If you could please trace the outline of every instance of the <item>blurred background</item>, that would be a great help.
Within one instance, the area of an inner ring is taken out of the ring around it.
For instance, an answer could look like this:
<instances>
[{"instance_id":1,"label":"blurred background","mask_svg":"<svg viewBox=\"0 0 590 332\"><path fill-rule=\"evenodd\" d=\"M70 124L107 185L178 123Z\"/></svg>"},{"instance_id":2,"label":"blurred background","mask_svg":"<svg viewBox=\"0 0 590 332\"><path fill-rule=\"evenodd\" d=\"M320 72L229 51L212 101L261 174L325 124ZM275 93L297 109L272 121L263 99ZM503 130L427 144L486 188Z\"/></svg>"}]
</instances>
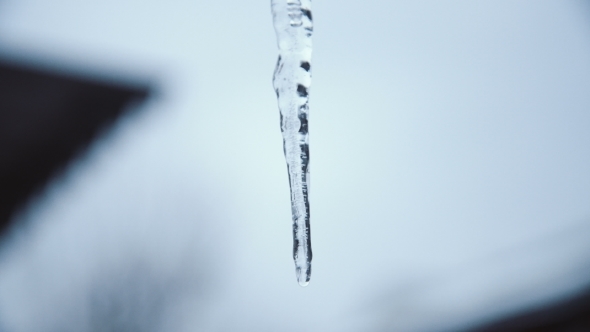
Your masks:
<instances>
[{"instance_id":1,"label":"blurred background","mask_svg":"<svg viewBox=\"0 0 590 332\"><path fill-rule=\"evenodd\" d=\"M310 93L311 224L314 255L311 285L298 287L294 272L288 180L282 148L278 110L271 80L278 53L268 1L106 0L0 0L0 108L3 230L0 246L0 331L590 331L590 4L583 0L555 1L314 1L313 81Z\"/></svg>"}]
</instances>

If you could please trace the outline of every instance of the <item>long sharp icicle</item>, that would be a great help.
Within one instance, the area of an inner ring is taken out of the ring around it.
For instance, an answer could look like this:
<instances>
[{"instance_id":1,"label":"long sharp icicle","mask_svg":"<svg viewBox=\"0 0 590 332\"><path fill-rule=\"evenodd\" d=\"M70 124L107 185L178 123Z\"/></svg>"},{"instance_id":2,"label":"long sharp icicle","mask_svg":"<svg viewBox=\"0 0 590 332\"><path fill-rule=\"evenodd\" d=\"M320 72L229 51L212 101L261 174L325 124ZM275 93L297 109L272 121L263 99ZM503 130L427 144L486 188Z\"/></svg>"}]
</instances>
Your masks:
<instances>
[{"instance_id":1,"label":"long sharp icicle","mask_svg":"<svg viewBox=\"0 0 590 332\"><path fill-rule=\"evenodd\" d=\"M273 85L277 96L281 122L284 152L287 164L290 187L293 228L293 255L298 283L302 286L306 286L309 282L311 275L311 264L312 256L310 232L309 179L308 94L311 82L311 62L312 44L311 39L313 28L311 10L311 0L271 0L273 20L279 51L279 55L273 78Z\"/></svg>"}]
</instances>

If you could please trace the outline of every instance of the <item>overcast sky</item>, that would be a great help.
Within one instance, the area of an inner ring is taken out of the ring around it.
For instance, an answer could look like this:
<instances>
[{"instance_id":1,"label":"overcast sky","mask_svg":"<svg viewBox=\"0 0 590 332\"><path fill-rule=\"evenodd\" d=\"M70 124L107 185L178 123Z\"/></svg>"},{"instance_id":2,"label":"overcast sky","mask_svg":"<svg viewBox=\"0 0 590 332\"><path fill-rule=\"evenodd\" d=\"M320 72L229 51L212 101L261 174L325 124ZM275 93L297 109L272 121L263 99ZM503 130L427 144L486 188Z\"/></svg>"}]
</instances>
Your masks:
<instances>
[{"instance_id":1,"label":"overcast sky","mask_svg":"<svg viewBox=\"0 0 590 332\"><path fill-rule=\"evenodd\" d=\"M84 331L91 316L85 309L89 292L114 289L144 275L133 267L140 260L151 273L146 285L173 282L190 295L171 297L161 324L179 331L365 331L391 328L397 331L427 331L461 326L575 291L590 280L590 100L590 6L584 1L313 1L313 78L310 92L311 228L314 257L311 284L303 289L296 282L293 264L289 193L276 101L271 80L278 53L268 1L105 0L4 0L0 2L0 54L114 79L121 78L150 82L158 93L136 115L122 122L38 200L25 217L31 224L6 246L0 258L0 325L11 331Z\"/></svg>"}]
</instances>

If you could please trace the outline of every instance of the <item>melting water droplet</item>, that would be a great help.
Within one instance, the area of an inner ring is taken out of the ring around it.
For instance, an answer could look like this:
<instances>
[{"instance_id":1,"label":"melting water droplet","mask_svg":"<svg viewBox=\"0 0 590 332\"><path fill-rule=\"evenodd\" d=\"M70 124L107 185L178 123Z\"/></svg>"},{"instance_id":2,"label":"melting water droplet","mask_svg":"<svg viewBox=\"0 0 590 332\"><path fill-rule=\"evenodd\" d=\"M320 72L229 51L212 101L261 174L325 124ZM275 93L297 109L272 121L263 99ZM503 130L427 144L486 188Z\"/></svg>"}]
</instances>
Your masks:
<instances>
[{"instance_id":1,"label":"melting water droplet","mask_svg":"<svg viewBox=\"0 0 590 332\"><path fill-rule=\"evenodd\" d=\"M279 56L273 78L273 84L277 96L281 122L281 130L283 137L283 144L289 178L293 227L293 255L298 283L302 286L307 286L311 276L311 266L312 256L310 232L309 177L309 143L308 126L309 98L308 94L311 81L311 57L312 49L311 36L313 31L311 9L311 0L271 0L273 19L279 50Z\"/></svg>"}]
</instances>

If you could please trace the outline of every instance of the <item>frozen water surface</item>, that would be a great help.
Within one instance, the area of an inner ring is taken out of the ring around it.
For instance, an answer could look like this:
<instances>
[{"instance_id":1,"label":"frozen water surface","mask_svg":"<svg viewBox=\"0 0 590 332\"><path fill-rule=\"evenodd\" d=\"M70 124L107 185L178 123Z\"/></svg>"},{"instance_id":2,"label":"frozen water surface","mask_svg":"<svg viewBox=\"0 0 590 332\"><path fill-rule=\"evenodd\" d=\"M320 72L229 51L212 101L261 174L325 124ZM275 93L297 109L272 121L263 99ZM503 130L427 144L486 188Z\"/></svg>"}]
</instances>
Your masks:
<instances>
[{"instance_id":1,"label":"frozen water surface","mask_svg":"<svg viewBox=\"0 0 590 332\"><path fill-rule=\"evenodd\" d=\"M277 95L280 114L280 121L284 150L289 176L293 225L293 257L295 262L297 279L301 286L307 286L310 280L312 255L310 233L309 179L308 96L308 92L311 82L312 23L311 6L311 0L271 0L274 27L276 32L279 51L279 55L273 79L274 88Z\"/></svg>"}]
</instances>

